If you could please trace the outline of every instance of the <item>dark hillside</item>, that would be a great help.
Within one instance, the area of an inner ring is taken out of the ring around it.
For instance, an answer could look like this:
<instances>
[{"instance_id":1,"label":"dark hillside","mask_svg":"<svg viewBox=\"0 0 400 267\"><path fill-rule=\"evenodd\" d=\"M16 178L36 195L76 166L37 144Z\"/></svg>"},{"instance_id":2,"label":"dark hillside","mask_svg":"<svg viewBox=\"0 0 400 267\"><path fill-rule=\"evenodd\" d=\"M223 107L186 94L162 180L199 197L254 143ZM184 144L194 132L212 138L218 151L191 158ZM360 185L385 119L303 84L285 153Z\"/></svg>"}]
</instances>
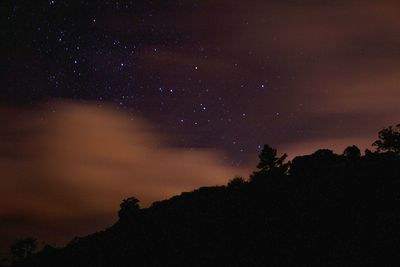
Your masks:
<instances>
[{"instance_id":1,"label":"dark hillside","mask_svg":"<svg viewBox=\"0 0 400 267\"><path fill-rule=\"evenodd\" d=\"M320 150L311 155L298 157L288 164L284 162L285 156L278 157L272 148L266 145L261 155L257 171L252 174L248 182L237 177L226 186L201 188L189 193L183 193L168 200L157 202L147 209L139 209L136 198L129 199L121 205L120 220L107 230L73 241L64 249L47 248L28 259L21 266L218 266L396 266L399 260L400 236L400 160L399 151L368 152L362 157L355 147L349 147L343 155L337 155L329 150Z\"/></svg>"}]
</instances>

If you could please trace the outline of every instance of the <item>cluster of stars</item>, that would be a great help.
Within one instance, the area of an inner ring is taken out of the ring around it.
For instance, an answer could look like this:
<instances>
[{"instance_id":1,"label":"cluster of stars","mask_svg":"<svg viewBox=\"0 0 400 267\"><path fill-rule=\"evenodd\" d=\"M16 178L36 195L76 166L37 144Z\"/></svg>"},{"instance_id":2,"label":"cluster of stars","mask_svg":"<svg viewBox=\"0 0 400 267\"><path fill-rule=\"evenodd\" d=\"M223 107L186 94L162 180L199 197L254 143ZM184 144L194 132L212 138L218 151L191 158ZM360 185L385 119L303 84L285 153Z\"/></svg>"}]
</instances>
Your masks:
<instances>
[{"instance_id":1,"label":"cluster of stars","mask_svg":"<svg viewBox=\"0 0 400 267\"><path fill-rule=\"evenodd\" d=\"M27 46L44 65L43 72L47 74L47 88L43 88L45 96L95 100L101 102L113 102L122 109L139 111L142 116L156 119L160 128L190 136L182 139L182 145L189 147L214 146L225 150L234 155L235 163L244 161L243 154L259 151L260 134L268 127L253 128L252 132L244 134L242 129L250 126L245 123L260 120L260 114L251 103L258 99L266 99L274 89L266 78L258 79L259 83L253 82L251 73L247 73L237 59L233 59L229 65L220 64L217 59L224 51L219 47L206 46L199 40L192 39L192 35L179 32L174 24L169 24L152 3L134 4L132 0L126 4L118 1L106 1L100 4L82 3L79 15L72 12L74 5L63 1L48 1L48 8L38 5L35 12L49 18L45 20L37 20L37 24L29 25L34 38L27 40ZM121 14L134 14L138 8L142 11L134 20L136 24L121 24L118 19ZM25 18L14 9L14 16L8 18L15 23L22 23ZM275 110L264 116L282 117L282 113ZM197 2L186 8L195 10L200 7ZM253 56L253 51L249 50L249 55ZM303 108L303 103L298 108Z\"/></svg>"}]
</instances>

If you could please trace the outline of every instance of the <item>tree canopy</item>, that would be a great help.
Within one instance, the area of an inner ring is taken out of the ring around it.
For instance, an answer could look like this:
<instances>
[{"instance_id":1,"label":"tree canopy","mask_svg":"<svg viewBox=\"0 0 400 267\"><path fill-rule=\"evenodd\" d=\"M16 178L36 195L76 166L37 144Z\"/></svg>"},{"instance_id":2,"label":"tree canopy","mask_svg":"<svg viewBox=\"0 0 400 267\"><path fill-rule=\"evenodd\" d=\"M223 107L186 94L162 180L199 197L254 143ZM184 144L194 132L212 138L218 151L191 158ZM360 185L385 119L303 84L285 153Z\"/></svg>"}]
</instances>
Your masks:
<instances>
[{"instance_id":1,"label":"tree canopy","mask_svg":"<svg viewBox=\"0 0 400 267\"><path fill-rule=\"evenodd\" d=\"M285 159L287 158L287 155L285 154L281 156L277 156L277 150L273 148L269 145L265 143L264 147L259 156L259 162L257 166L258 171L255 171L251 177L250 177L253 181L266 174L284 174L287 170L289 165L285 163Z\"/></svg>"},{"instance_id":2,"label":"tree canopy","mask_svg":"<svg viewBox=\"0 0 400 267\"><path fill-rule=\"evenodd\" d=\"M129 218L138 212L140 208L138 202L139 204L139 200L137 198L133 197L129 197L129 198L123 200L121 204L120 205L120 209L118 213L120 220L123 220Z\"/></svg>"},{"instance_id":3,"label":"tree canopy","mask_svg":"<svg viewBox=\"0 0 400 267\"><path fill-rule=\"evenodd\" d=\"M398 124L398 125L385 128L379 132L379 139L372 144L377 147L378 152L393 152L399 154L400 154L400 124Z\"/></svg>"},{"instance_id":4,"label":"tree canopy","mask_svg":"<svg viewBox=\"0 0 400 267\"><path fill-rule=\"evenodd\" d=\"M361 151L357 146L353 145L354 146L349 146L344 150L343 154L345 157L352 158L357 158L361 156Z\"/></svg>"}]
</instances>

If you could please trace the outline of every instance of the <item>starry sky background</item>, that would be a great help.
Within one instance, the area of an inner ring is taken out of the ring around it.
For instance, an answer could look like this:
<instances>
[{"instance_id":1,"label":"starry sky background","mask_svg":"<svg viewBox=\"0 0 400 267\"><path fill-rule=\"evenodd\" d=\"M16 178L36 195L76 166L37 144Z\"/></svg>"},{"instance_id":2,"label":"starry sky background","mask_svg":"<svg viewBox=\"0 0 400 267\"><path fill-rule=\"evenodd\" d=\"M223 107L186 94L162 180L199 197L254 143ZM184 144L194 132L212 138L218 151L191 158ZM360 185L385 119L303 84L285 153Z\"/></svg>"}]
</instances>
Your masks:
<instances>
[{"instance_id":1,"label":"starry sky background","mask_svg":"<svg viewBox=\"0 0 400 267\"><path fill-rule=\"evenodd\" d=\"M133 166L127 149L149 155L158 150L171 160L162 170L181 178L171 183L172 177L164 177L163 183L142 188L143 181L130 184L147 204L157 199L205 184L222 183L237 174L242 174L255 164L257 154L264 143L269 143L291 157L325 147L341 152L350 143L365 149L374 141L379 130L400 121L399 99L400 55L400 3L388 0L356 1L271 0L267 1L222 0L86 1L7 1L0 2L1 76L0 104L1 138L6 141L0 147L0 169L4 175L1 182L14 196L5 197L2 206L7 207L18 199L20 206L25 204L23 195L29 190L17 191L28 180L40 188L30 189L43 195L52 187L35 176L58 177L63 168L77 166L73 155L82 154L82 147L88 151L86 158L96 157L105 151L96 148L107 146L106 151L125 156L110 159L105 152L102 166L111 160ZM51 199L55 206L50 209L40 200L35 214L28 214L25 209L2 212L0 221L8 230L4 239L10 240L12 235L33 233L50 242L110 224L119 199L128 192L116 188L107 211L99 210L96 226L89 218L97 200L74 213L87 216L66 216L73 204L65 204L63 215L54 215L55 210L60 210L60 200ZM110 171L109 176L119 175L132 180L127 173L138 172L156 160L161 161L165 158L150 156L135 167L123 167L123 174ZM95 191L76 190L82 193L81 201L96 195L98 180L94 179L89 187L96 187ZM51 221L56 217L64 221L80 221L81 229L69 229L59 221ZM93 177L84 172L76 172L74 185L88 182L82 177ZM70 164L55 167L49 171L50 160L55 158ZM50 224L57 225L52 231L39 229ZM159 190L169 184L175 185L169 190ZM19 176L20 184L9 182ZM72 174L61 181L72 181ZM64 153L68 144L74 148ZM37 218L50 218L45 223ZM96 140L86 147L87 140ZM84 128L91 134L81 134ZM110 133L99 137L99 132ZM24 175L16 175L17 169ZM191 173L203 173L201 177ZM100 181L108 181L105 175Z\"/></svg>"}]
</instances>

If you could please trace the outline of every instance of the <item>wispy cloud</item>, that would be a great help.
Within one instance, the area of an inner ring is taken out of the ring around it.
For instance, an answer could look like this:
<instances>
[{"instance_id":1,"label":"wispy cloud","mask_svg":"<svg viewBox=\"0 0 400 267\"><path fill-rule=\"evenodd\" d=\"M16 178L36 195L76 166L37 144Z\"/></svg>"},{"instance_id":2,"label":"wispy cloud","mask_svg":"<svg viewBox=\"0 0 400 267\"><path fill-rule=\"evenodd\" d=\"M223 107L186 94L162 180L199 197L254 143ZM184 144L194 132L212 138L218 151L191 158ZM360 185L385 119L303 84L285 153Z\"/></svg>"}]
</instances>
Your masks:
<instances>
[{"instance_id":1,"label":"wispy cloud","mask_svg":"<svg viewBox=\"0 0 400 267\"><path fill-rule=\"evenodd\" d=\"M3 124L0 131L0 174L0 194L2 198L0 205L0 236L10 239L12 235L35 235L48 241L65 240L76 234L81 234L103 228L115 221L119 203L122 199L133 195L140 199L143 207L153 202L201 186L223 184L236 175L244 175L249 171L234 168L223 163L221 154L216 150L178 148L167 145L168 136L154 131L150 124L137 117L133 117L106 106L100 107L94 104L64 103L51 104L36 111L11 109L1 109L0 120Z\"/></svg>"}]
</instances>

